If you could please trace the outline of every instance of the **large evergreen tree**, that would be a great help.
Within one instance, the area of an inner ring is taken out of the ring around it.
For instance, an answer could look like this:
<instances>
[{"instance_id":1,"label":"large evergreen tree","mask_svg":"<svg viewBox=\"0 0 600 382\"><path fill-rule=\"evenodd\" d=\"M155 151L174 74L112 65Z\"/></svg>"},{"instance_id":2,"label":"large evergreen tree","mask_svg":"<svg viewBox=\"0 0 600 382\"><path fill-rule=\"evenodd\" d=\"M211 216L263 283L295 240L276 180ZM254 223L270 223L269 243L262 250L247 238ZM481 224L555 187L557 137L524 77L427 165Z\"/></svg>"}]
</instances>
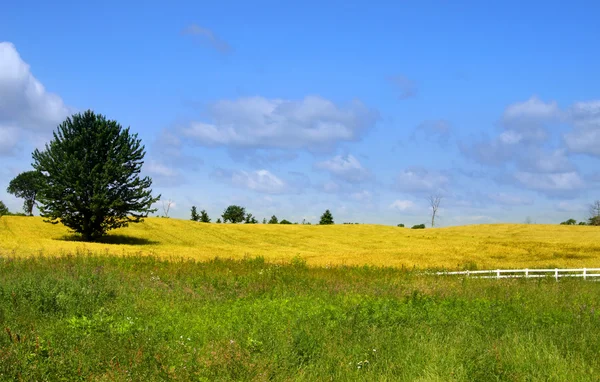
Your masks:
<instances>
[{"instance_id":1,"label":"large evergreen tree","mask_svg":"<svg viewBox=\"0 0 600 382\"><path fill-rule=\"evenodd\" d=\"M18 198L24 199L23 209L26 214L33 217L33 209L37 200L37 196L44 182L44 177L39 171L26 171L16 176L9 184L7 191L8 193L12 194Z\"/></svg>"},{"instance_id":2,"label":"large evergreen tree","mask_svg":"<svg viewBox=\"0 0 600 382\"><path fill-rule=\"evenodd\" d=\"M329 210L326 210L321 217L320 220L319 224L322 225L327 225L334 224L333 216Z\"/></svg>"},{"instance_id":3,"label":"large evergreen tree","mask_svg":"<svg viewBox=\"0 0 600 382\"><path fill-rule=\"evenodd\" d=\"M110 230L139 222L150 213L156 211L150 206L161 198L153 197L151 188L152 180L148 177L140 178L145 152L140 139L128 129L102 115L97 115L91 111L80 114L75 114L64 121L53 134L53 138L43 151L35 150L33 154L33 167L45 176L39 198L41 215L53 224L62 223L81 235L85 241L95 240L104 235Z\"/></svg>"}]
</instances>

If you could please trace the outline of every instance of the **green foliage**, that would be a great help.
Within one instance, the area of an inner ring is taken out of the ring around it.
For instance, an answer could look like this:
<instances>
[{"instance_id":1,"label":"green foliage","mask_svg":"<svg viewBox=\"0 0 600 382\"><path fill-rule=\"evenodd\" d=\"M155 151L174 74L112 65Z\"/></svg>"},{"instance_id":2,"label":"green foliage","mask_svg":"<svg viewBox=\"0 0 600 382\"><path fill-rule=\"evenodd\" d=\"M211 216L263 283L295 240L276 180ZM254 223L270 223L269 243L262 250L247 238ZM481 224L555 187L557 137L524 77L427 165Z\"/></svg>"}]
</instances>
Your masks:
<instances>
[{"instance_id":1,"label":"green foliage","mask_svg":"<svg viewBox=\"0 0 600 382\"><path fill-rule=\"evenodd\" d=\"M561 222L560 225L576 225L576 223L577 223L575 219L568 219L568 220Z\"/></svg>"},{"instance_id":2,"label":"green foliage","mask_svg":"<svg viewBox=\"0 0 600 382\"><path fill-rule=\"evenodd\" d=\"M221 224L222 222L220 218L218 218L216 222L217 224Z\"/></svg>"},{"instance_id":3,"label":"green foliage","mask_svg":"<svg viewBox=\"0 0 600 382\"><path fill-rule=\"evenodd\" d=\"M494 280L439 277L389 268L340 266L327 269L309 267L301 256L294 257L289 264L271 264L260 258L239 261L215 259L207 262L161 261L152 257L89 256L16 259L0 258L0 355L0 380L159 381L163 380L236 381L266 380L281 381L301 380L380 381L527 381L594 380L600 367L597 351L600 346L600 302L596 283L579 280Z\"/></svg>"},{"instance_id":4,"label":"green foliage","mask_svg":"<svg viewBox=\"0 0 600 382\"><path fill-rule=\"evenodd\" d=\"M279 224L292 224L291 222L285 219L284 219L280 221Z\"/></svg>"},{"instance_id":5,"label":"green foliage","mask_svg":"<svg viewBox=\"0 0 600 382\"><path fill-rule=\"evenodd\" d=\"M583 221L581 221L577 224L580 225L588 225L588 223Z\"/></svg>"},{"instance_id":6,"label":"green foliage","mask_svg":"<svg viewBox=\"0 0 600 382\"><path fill-rule=\"evenodd\" d=\"M600 216L594 216L590 218L589 217L588 225L596 226L600 226Z\"/></svg>"},{"instance_id":7,"label":"green foliage","mask_svg":"<svg viewBox=\"0 0 600 382\"><path fill-rule=\"evenodd\" d=\"M200 220L200 216L197 212L197 210L196 206L192 206L191 209L191 220L194 221L198 222Z\"/></svg>"},{"instance_id":8,"label":"green foliage","mask_svg":"<svg viewBox=\"0 0 600 382\"><path fill-rule=\"evenodd\" d=\"M401 223L396 226L403 228L405 227L405 225Z\"/></svg>"},{"instance_id":9,"label":"green foliage","mask_svg":"<svg viewBox=\"0 0 600 382\"><path fill-rule=\"evenodd\" d=\"M4 215L9 215L10 213L8 209L4 203L0 199L0 217Z\"/></svg>"},{"instance_id":10,"label":"green foliage","mask_svg":"<svg viewBox=\"0 0 600 382\"><path fill-rule=\"evenodd\" d=\"M60 222L82 236L85 241L95 240L105 235L107 231L139 222L156 210L150 207L161 197L153 198L151 188L152 180L148 177L140 178L145 152L140 139L115 121L107 120L104 116L94 114L91 110L81 114L75 114L62 123L53 134L53 138L43 151L35 150L33 154L33 167L44 175L45 179L39 197L41 215L54 225Z\"/></svg>"},{"instance_id":11,"label":"green foliage","mask_svg":"<svg viewBox=\"0 0 600 382\"><path fill-rule=\"evenodd\" d=\"M273 215L268 222L268 224L278 224L278 218L274 215Z\"/></svg>"},{"instance_id":12,"label":"green foliage","mask_svg":"<svg viewBox=\"0 0 600 382\"><path fill-rule=\"evenodd\" d=\"M256 218L250 213L249 212L246 216L245 220L245 224L257 224L258 222Z\"/></svg>"},{"instance_id":13,"label":"green foliage","mask_svg":"<svg viewBox=\"0 0 600 382\"><path fill-rule=\"evenodd\" d=\"M417 224L419 225L414 225L410 228L413 229L423 229L427 228L425 226L425 224Z\"/></svg>"},{"instance_id":14,"label":"green foliage","mask_svg":"<svg viewBox=\"0 0 600 382\"><path fill-rule=\"evenodd\" d=\"M231 205L226 208L222 215L223 221L225 223L229 222L234 223L242 223L245 219L246 213L245 208L240 206L235 205Z\"/></svg>"},{"instance_id":15,"label":"green foliage","mask_svg":"<svg viewBox=\"0 0 600 382\"><path fill-rule=\"evenodd\" d=\"M7 191L8 193L12 194L18 198L24 199L23 209L26 214L33 217L33 209L36 203L37 196L41 189L45 180L43 175L38 171L26 171L16 176L9 184Z\"/></svg>"},{"instance_id":16,"label":"green foliage","mask_svg":"<svg viewBox=\"0 0 600 382\"><path fill-rule=\"evenodd\" d=\"M266 218L263 218L262 223L263 224L267 224L267 222Z\"/></svg>"},{"instance_id":17,"label":"green foliage","mask_svg":"<svg viewBox=\"0 0 600 382\"><path fill-rule=\"evenodd\" d=\"M327 225L334 224L334 221L333 216L329 210L327 209L320 218L320 220L319 224L322 225Z\"/></svg>"},{"instance_id":18,"label":"green foliage","mask_svg":"<svg viewBox=\"0 0 600 382\"><path fill-rule=\"evenodd\" d=\"M211 221L211 220L206 210L202 210L200 213L200 222L206 223L210 223Z\"/></svg>"}]
</instances>

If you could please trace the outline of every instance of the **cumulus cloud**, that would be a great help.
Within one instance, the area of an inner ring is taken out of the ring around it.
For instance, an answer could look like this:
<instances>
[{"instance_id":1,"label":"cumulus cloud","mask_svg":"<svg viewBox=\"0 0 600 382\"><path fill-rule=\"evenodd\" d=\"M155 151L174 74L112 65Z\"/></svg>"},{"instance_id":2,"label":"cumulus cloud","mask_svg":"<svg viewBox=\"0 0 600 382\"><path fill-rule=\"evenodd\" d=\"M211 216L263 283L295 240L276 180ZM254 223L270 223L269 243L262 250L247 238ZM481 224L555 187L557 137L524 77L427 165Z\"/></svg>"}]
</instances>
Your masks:
<instances>
[{"instance_id":1,"label":"cumulus cloud","mask_svg":"<svg viewBox=\"0 0 600 382\"><path fill-rule=\"evenodd\" d=\"M556 204L556 208L561 211L566 212L580 212L587 211L587 206L584 204L578 202L570 201L561 201Z\"/></svg>"},{"instance_id":2,"label":"cumulus cloud","mask_svg":"<svg viewBox=\"0 0 600 382\"><path fill-rule=\"evenodd\" d=\"M223 169L218 169L211 175L216 179L240 188L244 188L261 193L276 194L282 194L290 191L287 183L269 171L264 169L252 171L236 170L232 171Z\"/></svg>"},{"instance_id":3,"label":"cumulus cloud","mask_svg":"<svg viewBox=\"0 0 600 382\"><path fill-rule=\"evenodd\" d=\"M569 119L573 126L572 131L564 135L564 140L567 147L571 152L600 156L600 100L593 100L595 101L581 102L574 103L569 111Z\"/></svg>"},{"instance_id":4,"label":"cumulus cloud","mask_svg":"<svg viewBox=\"0 0 600 382\"><path fill-rule=\"evenodd\" d=\"M516 157L519 168L525 171L545 173L551 173L568 172L574 170L574 165L568 157L565 149L557 149L549 152L540 148L533 147L528 150L523 152L517 159Z\"/></svg>"},{"instance_id":5,"label":"cumulus cloud","mask_svg":"<svg viewBox=\"0 0 600 382\"><path fill-rule=\"evenodd\" d=\"M352 193L350 196L352 199L361 202L370 202L372 199L372 194L371 192L366 190L362 190L362 191Z\"/></svg>"},{"instance_id":6,"label":"cumulus cloud","mask_svg":"<svg viewBox=\"0 0 600 382\"><path fill-rule=\"evenodd\" d=\"M390 204L389 208L394 210L398 210L404 212L411 211L415 210L416 206L414 202L410 200L395 200L394 202Z\"/></svg>"},{"instance_id":7,"label":"cumulus cloud","mask_svg":"<svg viewBox=\"0 0 600 382\"><path fill-rule=\"evenodd\" d=\"M489 195L490 199L498 204L508 206L516 206L531 205L533 204L533 200L529 198L518 195L504 193L500 192L501 193L494 193Z\"/></svg>"},{"instance_id":8,"label":"cumulus cloud","mask_svg":"<svg viewBox=\"0 0 600 382\"><path fill-rule=\"evenodd\" d=\"M399 93L398 95L401 100L407 99L413 97L417 95L417 89L416 85L413 81L402 75L397 75L399 76L394 76L388 77L388 81L397 89Z\"/></svg>"},{"instance_id":9,"label":"cumulus cloud","mask_svg":"<svg viewBox=\"0 0 600 382\"><path fill-rule=\"evenodd\" d=\"M396 188L401 191L410 192L435 192L444 189L448 184L450 180L448 176L436 171L431 171L418 167L412 167L414 168L409 168L401 172L396 179Z\"/></svg>"},{"instance_id":10,"label":"cumulus cloud","mask_svg":"<svg viewBox=\"0 0 600 382\"><path fill-rule=\"evenodd\" d=\"M231 53L232 49L229 43L224 40L220 38L211 30L207 28L202 27L196 24L191 24L182 31L182 34L192 36L202 43L210 46L219 52L223 54Z\"/></svg>"},{"instance_id":11,"label":"cumulus cloud","mask_svg":"<svg viewBox=\"0 0 600 382\"><path fill-rule=\"evenodd\" d=\"M329 149L342 141L357 141L364 131L374 126L378 118L378 113L368 108L361 102L356 100L343 107L318 96L310 96L300 100L269 99L262 97L253 97L219 101L210 106L208 112L211 122L193 122L183 130L183 135L201 145L210 146L224 146L232 148L269 148L318 150Z\"/></svg>"},{"instance_id":12,"label":"cumulus cloud","mask_svg":"<svg viewBox=\"0 0 600 382\"><path fill-rule=\"evenodd\" d=\"M558 122L563 119L563 114L556 102L545 102L534 96L527 101L515 103L508 106L503 113L500 123L502 130L499 134L491 139L486 137L471 144L460 144L460 150L467 156L483 164L490 165L500 165L513 160L522 161L526 167L531 160L527 157L533 150L537 156L542 154L542 145L548 138L547 124Z\"/></svg>"},{"instance_id":13,"label":"cumulus cloud","mask_svg":"<svg viewBox=\"0 0 600 382\"><path fill-rule=\"evenodd\" d=\"M351 183L355 183L362 182L370 178L370 174L353 155L348 154L344 156L338 155L326 161L316 163L315 168L327 171L335 177L339 178Z\"/></svg>"},{"instance_id":14,"label":"cumulus cloud","mask_svg":"<svg viewBox=\"0 0 600 382\"><path fill-rule=\"evenodd\" d=\"M46 135L61 122L71 112L58 95L48 92L45 88L33 75L28 64L23 61L14 45L8 42L0 42L0 139L0 154L8 154L13 152L23 134L35 140L41 136Z\"/></svg>"},{"instance_id":15,"label":"cumulus cloud","mask_svg":"<svg viewBox=\"0 0 600 382\"><path fill-rule=\"evenodd\" d=\"M581 189L585 186L585 183L578 173L574 171L569 172L557 173L549 173L545 174L541 173L521 172L516 172L514 175L515 179L526 188L543 192L550 194L559 194L571 191L577 191Z\"/></svg>"}]
</instances>

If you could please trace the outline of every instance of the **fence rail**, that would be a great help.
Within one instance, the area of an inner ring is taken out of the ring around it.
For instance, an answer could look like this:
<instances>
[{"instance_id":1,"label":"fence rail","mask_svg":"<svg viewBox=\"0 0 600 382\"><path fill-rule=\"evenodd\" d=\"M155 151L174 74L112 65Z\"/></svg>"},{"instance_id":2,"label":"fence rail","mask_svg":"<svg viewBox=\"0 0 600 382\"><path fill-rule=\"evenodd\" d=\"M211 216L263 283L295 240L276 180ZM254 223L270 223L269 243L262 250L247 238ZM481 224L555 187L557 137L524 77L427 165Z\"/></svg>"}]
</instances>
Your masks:
<instances>
[{"instance_id":1,"label":"fence rail","mask_svg":"<svg viewBox=\"0 0 600 382\"><path fill-rule=\"evenodd\" d=\"M563 269L554 268L556 269L507 269L485 270L463 271L440 272L436 272L436 275L461 275L469 277L486 278L494 278L498 279L505 278L534 278L553 277L557 280L562 277L580 277L584 279L600 277L600 268L585 268Z\"/></svg>"}]
</instances>

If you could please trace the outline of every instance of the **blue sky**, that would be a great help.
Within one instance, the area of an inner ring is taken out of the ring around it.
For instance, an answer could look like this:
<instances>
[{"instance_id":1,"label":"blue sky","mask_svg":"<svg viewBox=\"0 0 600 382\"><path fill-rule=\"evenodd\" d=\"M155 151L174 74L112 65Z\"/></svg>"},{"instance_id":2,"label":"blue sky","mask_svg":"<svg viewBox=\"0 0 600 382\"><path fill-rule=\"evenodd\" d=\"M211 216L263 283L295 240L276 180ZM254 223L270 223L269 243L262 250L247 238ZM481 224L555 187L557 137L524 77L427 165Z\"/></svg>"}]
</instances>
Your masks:
<instances>
[{"instance_id":1,"label":"blue sky","mask_svg":"<svg viewBox=\"0 0 600 382\"><path fill-rule=\"evenodd\" d=\"M412 225L429 221L428 195L443 194L439 222L442 226L531 220L540 223L556 223L569 218L586 219L588 203L600 198L600 88L597 17L600 7L596 2L522 1L486 2L415 1L381 2L338 1L320 2L231 1L209 2L59 2L9 2L1 6L0 41L0 197L13 211L21 208L21 202L4 192L11 178L30 167L32 150L48 141L54 128L69 114L92 108L138 133L147 147L145 173L153 177L155 192L174 202L170 216L188 218L191 205L207 210L214 220L230 204L240 204L260 219L276 214L280 219L316 221L325 209L331 209L337 222L351 222Z\"/></svg>"}]
</instances>

